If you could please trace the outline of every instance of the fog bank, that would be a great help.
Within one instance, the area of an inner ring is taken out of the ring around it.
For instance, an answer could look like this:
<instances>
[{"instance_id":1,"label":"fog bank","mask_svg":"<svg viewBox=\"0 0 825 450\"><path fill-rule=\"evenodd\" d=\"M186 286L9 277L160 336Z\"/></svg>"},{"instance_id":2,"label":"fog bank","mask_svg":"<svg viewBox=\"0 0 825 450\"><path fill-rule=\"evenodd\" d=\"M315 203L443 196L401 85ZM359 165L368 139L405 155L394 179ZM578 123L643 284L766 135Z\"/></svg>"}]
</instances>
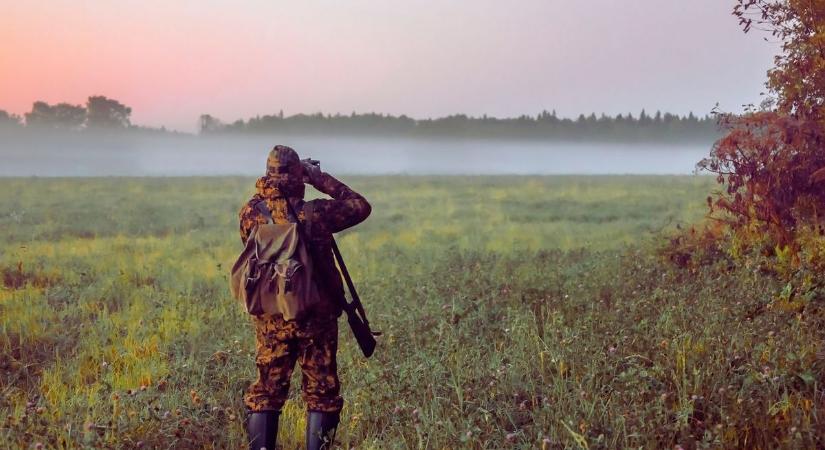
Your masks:
<instances>
[{"instance_id":1,"label":"fog bank","mask_svg":"<svg viewBox=\"0 0 825 450\"><path fill-rule=\"evenodd\" d=\"M351 174L440 174L444 175L511 174L691 174L697 161L709 154L710 145L700 144L595 143L581 142L498 140L442 140L395 138L362 138L234 136L206 137L149 133L94 135L79 133L55 135L25 133L0 136L0 176L158 176L255 175L263 173L267 153L274 144L290 145L302 156L321 160L323 169L332 173Z\"/></svg>"}]
</instances>

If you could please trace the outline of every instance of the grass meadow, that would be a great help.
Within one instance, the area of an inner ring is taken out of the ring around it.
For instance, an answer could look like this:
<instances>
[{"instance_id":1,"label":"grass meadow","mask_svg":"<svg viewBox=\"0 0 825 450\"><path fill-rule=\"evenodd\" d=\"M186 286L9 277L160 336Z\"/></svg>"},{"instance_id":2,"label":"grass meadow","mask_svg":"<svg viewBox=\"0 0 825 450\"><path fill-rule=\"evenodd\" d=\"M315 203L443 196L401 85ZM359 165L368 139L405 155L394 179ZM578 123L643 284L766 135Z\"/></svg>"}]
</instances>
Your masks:
<instances>
[{"instance_id":1,"label":"grass meadow","mask_svg":"<svg viewBox=\"0 0 825 450\"><path fill-rule=\"evenodd\" d=\"M823 315L771 307L782 286L751 268L698 267L687 271L667 264L657 251L669 229L701 220L714 181L707 177L396 177L348 177L344 180L371 200L374 212L364 224L340 234L339 243L375 328L385 332L374 357L365 361L342 320L339 359L345 405L336 442L344 449L561 448L822 448L825 406L822 396L823 367L817 353L825 335ZM248 319L229 294L228 271L241 248L236 213L255 188L252 178L106 178L72 179L9 178L0 182L0 448L245 448L241 394L254 375L254 337ZM285 450L302 447L305 414L295 373L291 398L282 414L279 442Z\"/></svg>"}]
</instances>

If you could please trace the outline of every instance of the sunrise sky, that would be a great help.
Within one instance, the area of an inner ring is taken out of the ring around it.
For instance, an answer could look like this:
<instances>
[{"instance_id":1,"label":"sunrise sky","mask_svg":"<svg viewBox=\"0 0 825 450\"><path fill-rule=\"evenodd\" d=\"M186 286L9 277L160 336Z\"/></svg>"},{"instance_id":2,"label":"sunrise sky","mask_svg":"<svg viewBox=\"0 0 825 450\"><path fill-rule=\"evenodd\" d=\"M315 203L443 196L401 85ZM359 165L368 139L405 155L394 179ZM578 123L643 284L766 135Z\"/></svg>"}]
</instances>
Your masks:
<instances>
[{"instance_id":1,"label":"sunrise sky","mask_svg":"<svg viewBox=\"0 0 825 450\"><path fill-rule=\"evenodd\" d=\"M743 103L757 102L777 47L758 34L744 35L731 14L732 0L525 0L509 2L481 0L218 1L130 0L103 1L0 0L0 108L20 114L29 110L33 101L84 103L87 96L99 94L115 98L134 108L132 123L193 131L200 113L210 113L227 121L270 113L323 113L378 112L428 117L458 113L512 116L556 109L562 117L592 112L614 114L641 110L707 114L717 101L724 110L739 111Z\"/></svg>"}]
</instances>

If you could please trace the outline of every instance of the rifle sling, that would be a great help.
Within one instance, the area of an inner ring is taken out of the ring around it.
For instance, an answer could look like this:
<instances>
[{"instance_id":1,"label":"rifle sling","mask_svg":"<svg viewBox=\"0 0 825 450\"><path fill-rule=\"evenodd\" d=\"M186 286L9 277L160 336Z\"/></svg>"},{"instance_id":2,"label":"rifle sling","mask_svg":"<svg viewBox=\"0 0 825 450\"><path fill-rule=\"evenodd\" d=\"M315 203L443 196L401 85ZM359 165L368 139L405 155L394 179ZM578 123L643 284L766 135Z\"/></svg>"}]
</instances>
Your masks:
<instances>
[{"instance_id":1,"label":"rifle sling","mask_svg":"<svg viewBox=\"0 0 825 450\"><path fill-rule=\"evenodd\" d=\"M332 242L332 249L344 279L345 279L348 288L353 299L352 303L347 306L353 307L361 317L365 325L369 325L365 312L361 303L353 282L348 272L348 271L336 242L333 237Z\"/></svg>"},{"instance_id":2,"label":"rifle sling","mask_svg":"<svg viewBox=\"0 0 825 450\"><path fill-rule=\"evenodd\" d=\"M271 224L274 223L273 216L272 218L271 212L268 207L265 200L262 199L255 204L255 209L267 219L267 223Z\"/></svg>"}]
</instances>

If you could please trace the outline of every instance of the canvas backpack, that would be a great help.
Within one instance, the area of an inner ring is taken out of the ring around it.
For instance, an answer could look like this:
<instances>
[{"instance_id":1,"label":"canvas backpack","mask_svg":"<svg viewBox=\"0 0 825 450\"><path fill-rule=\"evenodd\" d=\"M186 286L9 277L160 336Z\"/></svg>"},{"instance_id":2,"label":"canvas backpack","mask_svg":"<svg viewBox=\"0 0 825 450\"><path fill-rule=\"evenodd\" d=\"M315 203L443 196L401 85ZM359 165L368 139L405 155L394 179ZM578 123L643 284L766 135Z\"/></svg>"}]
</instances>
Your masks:
<instances>
[{"instance_id":1,"label":"canvas backpack","mask_svg":"<svg viewBox=\"0 0 825 450\"><path fill-rule=\"evenodd\" d=\"M272 314L281 314L285 320L300 318L316 304L320 301L318 287L313 277L313 267L312 258L300 228L301 224L290 207L290 223L282 224L275 224L265 201L261 200L254 206L267 220L267 224L260 224L254 228L247 241L244 249L233 266L231 273L231 290L233 296L244 304L248 313L253 315ZM307 203L304 210L307 218L312 217L311 203Z\"/></svg>"}]
</instances>

